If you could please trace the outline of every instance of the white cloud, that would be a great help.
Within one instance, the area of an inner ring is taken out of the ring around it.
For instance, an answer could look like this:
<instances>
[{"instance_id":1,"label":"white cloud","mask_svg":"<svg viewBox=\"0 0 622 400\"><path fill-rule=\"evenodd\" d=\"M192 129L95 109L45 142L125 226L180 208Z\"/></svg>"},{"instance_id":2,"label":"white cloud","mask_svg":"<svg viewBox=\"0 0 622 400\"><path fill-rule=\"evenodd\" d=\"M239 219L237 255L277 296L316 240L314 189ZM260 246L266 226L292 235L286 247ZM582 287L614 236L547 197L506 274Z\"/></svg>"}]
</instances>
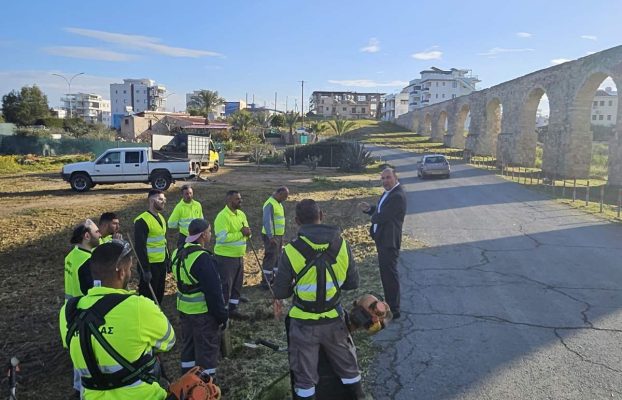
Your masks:
<instances>
[{"instance_id":1,"label":"white cloud","mask_svg":"<svg viewBox=\"0 0 622 400\"><path fill-rule=\"evenodd\" d=\"M532 38L533 36L533 34L532 33L524 32L517 32L516 35L517 37L524 38Z\"/></svg>"},{"instance_id":2,"label":"white cloud","mask_svg":"<svg viewBox=\"0 0 622 400\"><path fill-rule=\"evenodd\" d=\"M492 57L505 53L530 52L535 50L531 48L504 48L496 47L491 49L486 52L480 53L477 55L484 56Z\"/></svg>"},{"instance_id":3,"label":"white cloud","mask_svg":"<svg viewBox=\"0 0 622 400\"><path fill-rule=\"evenodd\" d=\"M53 55L74 58L97 60L116 62L121 62L134 60L138 57L134 55L91 47L65 46L58 46L54 47L50 47L44 48L44 51Z\"/></svg>"},{"instance_id":4,"label":"white cloud","mask_svg":"<svg viewBox=\"0 0 622 400\"><path fill-rule=\"evenodd\" d=\"M366 79L356 79L354 80L329 80L328 82L332 84L336 84L341 86L352 87L364 87L368 88L375 87L403 87L408 85L408 81L402 81L396 80L384 82L380 82L372 80Z\"/></svg>"},{"instance_id":5,"label":"white cloud","mask_svg":"<svg viewBox=\"0 0 622 400\"><path fill-rule=\"evenodd\" d=\"M557 65L571 61L573 61L572 60L564 58L558 58L556 59L552 59L551 62L552 65Z\"/></svg>"},{"instance_id":6,"label":"white cloud","mask_svg":"<svg viewBox=\"0 0 622 400\"><path fill-rule=\"evenodd\" d=\"M442 56L442 51L436 50L431 50L429 51L425 51L412 54L411 57L418 60L440 60Z\"/></svg>"},{"instance_id":7,"label":"white cloud","mask_svg":"<svg viewBox=\"0 0 622 400\"><path fill-rule=\"evenodd\" d=\"M371 53L375 53L379 51L380 51L380 43L378 39L374 37L370 38L368 43L367 46L361 48L360 51L362 52Z\"/></svg>"},{"instance_id":8,"label":"white cloud","mask_svg":"<svg viewBox=\"0 0 622 400\"><path fill-rule=\"evenodd\" d=\"M161 43L161 39L152 37L137 35L132 35L86 29L78 28L65 28L65 30L71 33L100 40L109 43L117 44L131 48L144 50L167 56L176 57L181 57L196 58L208 56L223 56L219 53L210 51L168 46Z\"/></svg>"},{"instance_id":9,"label":"white cloud","mask_svg":"<svg viewBox=\"0 0 622 400\"><path fill-rule=\"evenodd\" d=\"M597 37L593 35L581 35L580 38L582 39L596 41L597 39Z\"/></svg>"}]
</instances>

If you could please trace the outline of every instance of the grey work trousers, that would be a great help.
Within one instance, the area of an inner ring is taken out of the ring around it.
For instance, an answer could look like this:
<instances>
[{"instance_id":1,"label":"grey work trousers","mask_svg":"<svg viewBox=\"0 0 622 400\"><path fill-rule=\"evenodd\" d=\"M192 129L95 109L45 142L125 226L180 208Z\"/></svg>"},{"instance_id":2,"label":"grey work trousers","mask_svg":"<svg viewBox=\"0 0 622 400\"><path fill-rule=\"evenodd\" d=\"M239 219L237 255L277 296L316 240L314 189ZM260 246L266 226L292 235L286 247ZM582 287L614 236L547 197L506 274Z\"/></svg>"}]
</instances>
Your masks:
<instances>
[{"instance_id":1,"label":"grey work trousers","mask_svg":"<svg viewBox=\"0 0 622 400\"><path fill-rule=\"evenodd\" d=\"M238 306L243 284L244 272L243 257L228 257L216 255L217 269L222 283L224 300L228 307L229 311L233 311Z\"/></svg>"},{"instance_id":2,"label":"grey work trousers","mask_svg":"<svg viewBox=\"0 0 622 400\"><path fill-rule=\"evenodd\" d=\"M272 280L278 271L278 262L282 252L283 236L273 236L274 242L266 235L262 233L262 238L264 246L264 256L262 264L263 273L268 280Z\"/></svg>"},{"instance_id":3,"label":"grey work trousers","mask_svg":"<svg viewBox=\"0 0 622 400\"><path fill-rule=\"evenodd\" d=\"M211 375L215 375L220 353L220 342L221 338L219 326L215 318L206 313L198 314L186 314L180 312L181 332L182 349L181 350L181 370L183 374L196 365L202 367Z\"/></svg>"}]
</instances>

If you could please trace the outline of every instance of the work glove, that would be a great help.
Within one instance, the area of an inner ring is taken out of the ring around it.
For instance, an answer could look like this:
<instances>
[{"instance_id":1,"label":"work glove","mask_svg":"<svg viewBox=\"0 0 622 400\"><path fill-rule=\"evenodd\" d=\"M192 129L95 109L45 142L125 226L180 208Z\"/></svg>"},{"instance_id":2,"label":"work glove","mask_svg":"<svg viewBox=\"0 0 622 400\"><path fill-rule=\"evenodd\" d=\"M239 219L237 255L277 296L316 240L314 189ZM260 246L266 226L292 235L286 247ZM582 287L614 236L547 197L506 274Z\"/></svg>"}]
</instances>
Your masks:
<instances>
[{"instance_id":1,"label":"work glove","mask_svg":"<svg viewBox=\"0 0 622 400\"><path fill-rule=\"evenodd\" d=\"M152 275L151 271L147 270L146 269L143 273L142 278L143 281L148 284L150 283L152 279Z\"/></svg>"}]
</instances>

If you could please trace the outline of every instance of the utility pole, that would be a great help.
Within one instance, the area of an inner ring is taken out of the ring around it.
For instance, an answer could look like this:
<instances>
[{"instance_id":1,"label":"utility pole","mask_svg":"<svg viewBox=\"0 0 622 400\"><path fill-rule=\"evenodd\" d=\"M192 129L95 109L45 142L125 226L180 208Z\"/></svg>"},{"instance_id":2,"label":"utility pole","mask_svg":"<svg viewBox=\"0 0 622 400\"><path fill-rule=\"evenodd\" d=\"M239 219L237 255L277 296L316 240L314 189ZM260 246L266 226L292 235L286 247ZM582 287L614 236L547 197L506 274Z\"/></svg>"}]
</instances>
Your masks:
<instances>
[{"instance_id":1,"label":"utility pole","mask_svg":"<svg viewBox=\"0 0 622 400\"><path fill-rule=\"evenodd\" d=\"M274 111L276 115L277 109L277 92L275 92L274 108Z\"/></svg>"},{"instance_id":2,"label":"utility pole","mask_svg":"<svg viewBox=\"0 0 622 400\"><path fill-rule=\"evenodd\" d=\"M288 112L288 96L286 96L285 108L285 112Z\"/></svg>"},{"instance_id":3,"label":"utility pole","mask_svg":"<svg viewBox=\"0 0 622 400\"><path fill-rule=\"evenodd\" d=\"M301 105L302 123L302 127L304 130L305 125L304 124L304 84L305 82L306 81L303 80L299 81L301 84Z\"/></svg>"},{"instance_id":4,"label":"utility pole","mask_svg":"<svg viewBox=\"0 0 622 400\"><path fill-rule=\"evenodd\" d=\"M51 74L57 76L58 76L62 78L67 82L68 86L68 90L69 108L69 117L71 120L72 116L72 105L71 88L71 84L72 80L78 76L85 74L86 73L82 72L74 75L71 78L67 79L64 75L53 73Z\"/></svg>"}]
</instances>

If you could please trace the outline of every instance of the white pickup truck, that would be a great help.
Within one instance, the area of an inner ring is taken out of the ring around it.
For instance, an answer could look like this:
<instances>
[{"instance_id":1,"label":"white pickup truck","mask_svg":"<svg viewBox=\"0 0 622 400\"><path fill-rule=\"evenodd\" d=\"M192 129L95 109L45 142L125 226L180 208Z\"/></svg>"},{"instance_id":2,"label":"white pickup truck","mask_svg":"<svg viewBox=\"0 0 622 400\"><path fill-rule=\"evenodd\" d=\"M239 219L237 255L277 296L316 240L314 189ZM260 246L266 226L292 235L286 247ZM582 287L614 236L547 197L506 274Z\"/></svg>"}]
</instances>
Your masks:
<instances>
[{"instance_id":1,"label":"white pickup truck","mask_svg":"<svg viewBox=\"0 0 622 400\"><path fill-rule=\"evenodd\" d=\"M151 156L151 149L147 147L136 147L132 148L116 148L107 150L93 161L73 163L63 166L61 173L63 180L69 182L73 190L84 193L97 184L110 184L135 182L150 183L154 189L167 190L173 181L191 178L195 176L189 160L153 160Z\"/></svg>"}]
</instances>

